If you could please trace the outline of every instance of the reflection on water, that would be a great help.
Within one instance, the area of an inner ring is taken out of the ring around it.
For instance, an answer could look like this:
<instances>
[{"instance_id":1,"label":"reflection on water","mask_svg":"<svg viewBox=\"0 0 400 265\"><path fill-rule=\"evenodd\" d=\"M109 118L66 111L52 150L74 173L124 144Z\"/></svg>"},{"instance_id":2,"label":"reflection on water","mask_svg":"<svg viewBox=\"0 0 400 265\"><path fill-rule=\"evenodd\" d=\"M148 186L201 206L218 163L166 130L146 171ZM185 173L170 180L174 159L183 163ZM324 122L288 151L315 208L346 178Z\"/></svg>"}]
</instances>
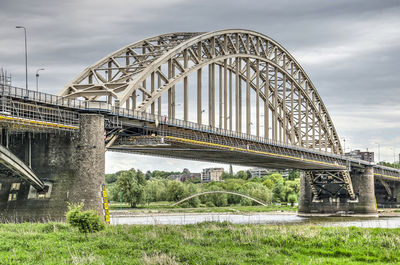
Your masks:
<instances>
[{"instance_id":1,"label":"reflection on water","mask_svg":"<svg viewBox=\"0 0 400 265\"><path fill-rule=\"evenodd\" d=\"M210 221L217 222L222 222L226 221L235 224L255 224L280 225L311 224L325 226L336 226L347 227L352 226L368 228L400 228L400 217L368 218L344 218L334 217L318 218L300 217L294 214L269 214L265 213L253 214L238 214L208 213L206 214L176 214L158 215L136 216L116 216L111 218L111 224L115 225L122 224L132 224L151 225L160 224L179 225L192 224Z\"/></svg>"}]
</instances>

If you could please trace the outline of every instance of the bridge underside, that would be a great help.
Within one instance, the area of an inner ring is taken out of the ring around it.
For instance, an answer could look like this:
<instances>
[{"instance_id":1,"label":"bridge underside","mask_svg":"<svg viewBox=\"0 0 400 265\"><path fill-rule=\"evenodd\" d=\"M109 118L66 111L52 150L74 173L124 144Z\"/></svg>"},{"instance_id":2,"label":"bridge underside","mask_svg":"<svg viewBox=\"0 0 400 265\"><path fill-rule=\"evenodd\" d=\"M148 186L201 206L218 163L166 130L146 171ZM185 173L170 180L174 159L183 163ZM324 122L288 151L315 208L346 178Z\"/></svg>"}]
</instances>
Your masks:
<instances>
[{"instance_id":1,"label":"bridge underside","mask_svg":"<svg viewBox=\"0 0 400 265\"><path fill-rule=\"evenodd\" d=\"M215 144L208 142L191 140L184 138L168 136L160 137L155 136L153 137L133 137L127 140L117 141L107 149L110 151L132 153L154 156L169 157L181 159L215 162L229 164L233 164L251 167L271 168L282 169L296 169L309 170L338 168L338 165L331 163L318 163L321 161L309 159L302 159L297 157L292 153L280 154L264 151L254 150L254 146L245 146L238 148L221 144Z\"/></svg>"}]
</instances>

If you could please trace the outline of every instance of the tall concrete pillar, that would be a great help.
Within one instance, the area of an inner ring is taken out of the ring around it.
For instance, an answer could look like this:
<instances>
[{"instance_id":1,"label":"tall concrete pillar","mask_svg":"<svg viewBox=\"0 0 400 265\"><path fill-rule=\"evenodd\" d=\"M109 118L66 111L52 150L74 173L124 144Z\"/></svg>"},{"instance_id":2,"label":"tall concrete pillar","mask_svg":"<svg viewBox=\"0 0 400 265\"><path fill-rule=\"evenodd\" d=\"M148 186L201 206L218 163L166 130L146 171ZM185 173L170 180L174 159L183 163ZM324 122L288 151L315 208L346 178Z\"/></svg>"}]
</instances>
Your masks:
<instances>
[{"instance_id":1,"label":"tall concrete pillar","mask_svg":"<svg viewBox=\"0 0 400 265\"><path fill-rule=\"evenodd\" d=\"M354 172L352 175L352 180L355 191L358 197L358 202L353 204L352 210L356 214L373 214L371 215L377 214L377 211L375 198L374 175L374 170L372 166L367 166L363 172Z\"/></svg>"},{"instance_id":2,"label":"tall concrete pillar","mask_svg":"<svg viewBox=\"0 0 400 265\"><path fill-rule=\"evenodd\" d=\"M73 186L69 195L69 201L75 203L83 203L85 209L92 209L103 215L101 191L101 186L105 181L105 156L104 133L104 118L102 115L92 114L82 114L80 120L80 130L76 150L76 164L74 181Z\"/></svg>"}]
</instances>

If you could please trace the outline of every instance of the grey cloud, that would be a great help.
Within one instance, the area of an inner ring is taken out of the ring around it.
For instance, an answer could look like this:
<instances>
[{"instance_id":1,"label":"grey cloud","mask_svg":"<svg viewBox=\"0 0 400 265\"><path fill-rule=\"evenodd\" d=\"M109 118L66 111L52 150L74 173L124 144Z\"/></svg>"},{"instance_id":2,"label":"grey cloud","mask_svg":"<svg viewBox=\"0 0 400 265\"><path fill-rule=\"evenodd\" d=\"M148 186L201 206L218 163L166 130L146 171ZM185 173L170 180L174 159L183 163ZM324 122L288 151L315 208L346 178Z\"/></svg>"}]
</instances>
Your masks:
<instances>
[{"instance_id":1,"label":"grey cloud","mask_svg":"<svg viewBox=\"0 0 400 265\"><path fill-rule=\"evenodd\" d=\"M397 106L400 99L399 90L400 78L398 74L400 47L400 2L396 0L377 1L371 0L354 0L322 1L312 0L294 1L288 0L278 1L250 1L246 0L230 1L226 0L214 1L177 0L131 1L82 0L62 1L38 0L34 1L22 0L1 0L0 5L0 16L2 20L0 28L0 66L12 72L15 85L24 86L23 36L21 31L15 29L15 25L22 24L28 28L30 86L34 85L34 71L41 66L47 69L41 75L41 89L55 94L69 81L83 69L110 53L126 45L147 37L168 32L185 31L208 31L229 28L245 28L257 31L271 37L283 45L289 52L293 54L304 68L317 88L338 128L339 134L354 139L355 147L379 137L379 130L371 130L367 133L346 122L346 117L358 117L366 123L370 122L372 127L378 122L371 112L366 118L358 111L360 106L368 106L372 109L385 105L383 113L390 113L392 106ZM394 136L399 132L393 127L379 140L400 146L400 140ZM396 123L396 117L389 116L385 121Z\"/></svg>"}]
</instances>

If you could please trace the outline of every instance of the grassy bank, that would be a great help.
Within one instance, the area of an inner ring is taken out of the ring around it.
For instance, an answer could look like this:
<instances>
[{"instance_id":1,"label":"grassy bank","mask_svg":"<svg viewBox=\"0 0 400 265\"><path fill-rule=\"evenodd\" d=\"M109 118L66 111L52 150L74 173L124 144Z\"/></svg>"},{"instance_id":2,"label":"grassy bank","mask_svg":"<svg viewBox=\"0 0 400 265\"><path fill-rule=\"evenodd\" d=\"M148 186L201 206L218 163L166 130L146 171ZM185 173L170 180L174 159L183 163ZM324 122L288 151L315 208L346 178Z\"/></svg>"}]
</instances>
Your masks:
<instances>
[{"instance_id":1,"label":"grassy bank","mask_svg":"<svg viewBox=\"0 0 400 265\"><path fill-rule=\"evenodd\" d=\"M139 214L154 213L239 213L262 212L297 212L297 206L284 205L252 206L246 206L236 205L224 207L204 207L206 206L195 208L182 208L178 206L170 206L170 202L160 202L143 205L139 205L136 209L130 208L128 204L110 203L110 210L127 210L131 212Z\"/></svg>"},{"instance_id":2,"label":"grassy bank","mask_svg":"<svg viewBox=\"0 0 400 265\"><path fill-rule=\"evenodd\" d=\"M377 263L384 264L400 262L400 229L331 228L312 226L286 226L240 225L210 223L182 226L109 226L103 231L96 234L81 235L65 224L27 224L0 224L0 264L181 264L343 264L354 264Z\"/></svg>"}]
</instances>

